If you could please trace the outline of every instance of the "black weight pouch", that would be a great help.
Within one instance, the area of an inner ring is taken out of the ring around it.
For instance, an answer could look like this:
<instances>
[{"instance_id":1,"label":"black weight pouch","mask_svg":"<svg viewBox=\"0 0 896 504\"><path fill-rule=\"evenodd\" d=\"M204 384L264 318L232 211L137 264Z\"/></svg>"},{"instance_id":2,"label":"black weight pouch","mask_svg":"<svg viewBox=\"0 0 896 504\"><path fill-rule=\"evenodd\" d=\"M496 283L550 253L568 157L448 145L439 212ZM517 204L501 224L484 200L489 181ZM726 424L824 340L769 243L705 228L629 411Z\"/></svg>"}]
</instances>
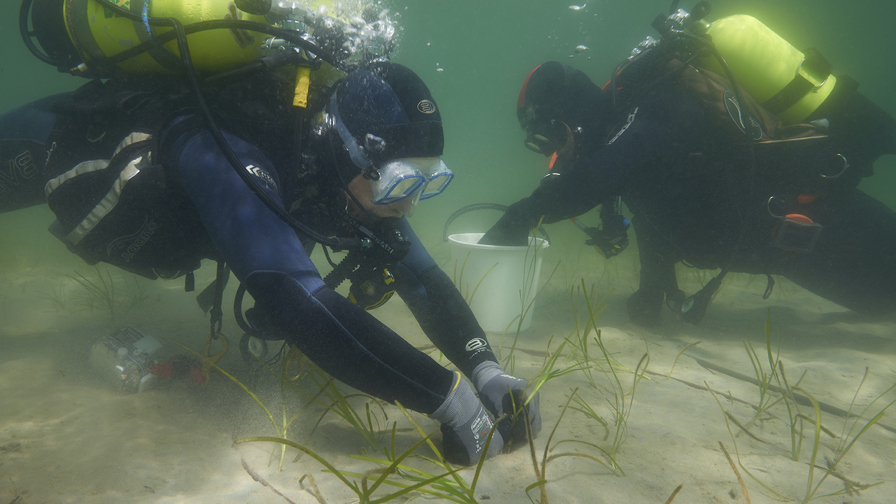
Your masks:
<instances>
[{"instance_id":1,"label":"black weight pouch","mask_svg":"<svg viewBox=\"0 0 896 504\"><path fill-rule=\"evenodd\" d=\"M47 203L58 219L49 227L52 233L89 264L104 262L148 278L171 278L198 268L202 258L214 257L214 248L187 196L172 182L161 164L154 162L155 132L187 94L174 89L160 90L147 85L134 86L109 81L105 83L94 82L81 88L68 101L58 104L55 111L66 118L58 141L71 147L49 162L71 167L48 182L45 188Z\"/></svg>"}]
</instances>

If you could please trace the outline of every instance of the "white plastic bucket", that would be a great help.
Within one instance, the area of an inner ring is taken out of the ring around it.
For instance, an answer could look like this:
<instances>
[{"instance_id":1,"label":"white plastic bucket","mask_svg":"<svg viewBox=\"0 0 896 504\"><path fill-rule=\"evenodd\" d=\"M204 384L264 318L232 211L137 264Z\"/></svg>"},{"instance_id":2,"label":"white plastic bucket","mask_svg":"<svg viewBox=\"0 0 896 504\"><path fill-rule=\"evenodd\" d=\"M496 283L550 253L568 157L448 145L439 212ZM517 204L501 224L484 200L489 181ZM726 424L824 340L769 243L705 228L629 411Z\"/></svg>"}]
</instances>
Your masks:
<instances>
[{"instance_id":1,"label":"white plastic bucket","mask_svg":"<svg viewBox=\"0 0 896 504\"><path fill-rule=\"evenodd\" d=\"M506 246L482 245L477 243L484 233L462 233L450 235L449 240L456 284L461 293L468 301L475 316L485 331L494 333L515 332L520 316L524 316L519 330L526 330L531 324L534 298L540 288L540 273L544 249L550 244L542 238L529 237L529 246Z\"/></svg>"}]
</instances>

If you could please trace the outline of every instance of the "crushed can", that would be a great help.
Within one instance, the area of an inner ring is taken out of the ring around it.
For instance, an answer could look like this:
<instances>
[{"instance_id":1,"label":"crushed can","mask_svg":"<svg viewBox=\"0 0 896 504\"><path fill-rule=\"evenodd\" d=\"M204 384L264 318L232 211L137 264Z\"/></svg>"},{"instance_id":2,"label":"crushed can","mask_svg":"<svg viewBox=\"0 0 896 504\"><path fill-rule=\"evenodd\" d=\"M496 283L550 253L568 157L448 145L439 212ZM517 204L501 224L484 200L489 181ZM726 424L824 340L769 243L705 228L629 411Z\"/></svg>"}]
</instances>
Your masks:
<instances>
[{"instance_id":1,"label":"crushed can","mask_svg":"<svg viewBox=\"0 0 896 504\"><path fill-rule=\"evenodd\" d=\"M145 335L133 327L128 326L96 341L91 347L89 355L89 363L103 379L125 393L132 393L141 392L148 389L156 377L151 372L153 365L157 363L154 355L162 346L159 341L151 336Z\"/></svg>"}]
</instances>

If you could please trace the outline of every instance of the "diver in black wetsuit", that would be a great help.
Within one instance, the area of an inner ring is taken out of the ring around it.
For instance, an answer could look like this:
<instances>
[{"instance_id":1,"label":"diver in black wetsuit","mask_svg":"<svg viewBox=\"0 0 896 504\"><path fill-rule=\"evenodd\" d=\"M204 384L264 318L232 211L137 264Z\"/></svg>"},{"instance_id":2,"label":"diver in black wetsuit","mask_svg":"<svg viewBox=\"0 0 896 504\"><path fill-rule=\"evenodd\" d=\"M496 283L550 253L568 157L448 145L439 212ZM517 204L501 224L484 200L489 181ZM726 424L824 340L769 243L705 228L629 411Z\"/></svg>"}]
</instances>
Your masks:
<instances>
[{"instance_id":1,"label":"diver in black wetsuit","mask_svg":"<svg viewBox=\"0 0 896 504\"><path fill-rule=\"evenodd\" d=\"M440 112L426 85L411 70L396 64L378 61L348 73L320 103L321 119L308 127L289 106L296 84L276 71L261 70L246 78L203 90L227 141L263 192L291 215L326 237L361 237L374 245L347 254L382 278L384 266L392 273L388 284L406 303L429 338L474 383L472 388L457 372L446 369L326 284L308 256L315 244L305 233L297 233L263 203L231 166L193 107L194 98L177 82L150 79L93 81L74 93L57 95L0 115L0 151L6 168L0 198L2 212L47 202L59 218L50 229L71 249L91 263L103 261L151 278L177 276L197 268L204 257L225 262L255 300L253 323L261 333L279 335L340 381L379 398L422 412L441 422L445 456L454 463L468 464L479 459L494 418L503 415L487 455L499 454L506 443L522 441L526 430L509 405L522 403L526 381L504 374L465 300L415 236L405 217L419 201L443 192L453 176L441 160L443 141ZM537 395L527 406L534 433L540 429Z\"/></svg>"},{"instance_id":2,"label":"diver in black wetsuit","mask_svg":"<svg viewBox=\"0 0 896 504\"><path fill-rule=\"evenodd\" d=\"M574 217L602 204L603 229L591 231L593 243L613 255L624 249L626 224L621 215L612 211L612 202L620 195L634 216L641 266L639 289L628 300L628 311L633 321L645 324L658 323L663 301L689 322L698 322L721 278L714 279L700 294L688 298L677 286L674 265L681 261L700 268L783 276L817 294L857 312L875 314L896 311L896 213L854 187L862 177L871 174L871 163L883 154L896 154L896 121L846 84L807 121L820 119L795 134L755 107L750 116L768 121L750 142L740 125L726 113L721 98L715 103L708 97L705 72L683 71L625 102L614 104L610 92L597 87L581 71L551 61L536 68L526 79L519 97L518 114L528 147L552 158L552 171L532 194L512 205L480 243L521 244L534 226ZM768 136L775 127L779 134L775 139Z\"/></svg>"}]
</instances>

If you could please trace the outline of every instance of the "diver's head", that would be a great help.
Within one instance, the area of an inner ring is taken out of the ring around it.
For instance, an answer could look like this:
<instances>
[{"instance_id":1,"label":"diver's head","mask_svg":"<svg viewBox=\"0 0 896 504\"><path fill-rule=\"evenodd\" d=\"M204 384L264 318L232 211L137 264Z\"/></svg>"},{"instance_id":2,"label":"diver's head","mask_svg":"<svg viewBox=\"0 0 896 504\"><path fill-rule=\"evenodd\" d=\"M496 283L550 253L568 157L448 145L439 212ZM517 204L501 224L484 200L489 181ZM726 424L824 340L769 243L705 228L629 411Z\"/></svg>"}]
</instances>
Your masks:
<instances>
[{"instance_id":1,"label":"diver's head","mask_svg":"<svg viewBox=\"0 0 896 504\"><path fill-rule=\"evenodd\" d=\"M604 93L581 71L551 60L535 68L527 77L520 92L517 105L517 114L521 127L526 133L525 145L529 149L549 157L555 154L559 157L581 156L602 145L609 123L610 103Z\"/></svg>"},{"instance_id":2,"label":"diver's head","mask_svg":"<svg viewBox=\"0 0 896 504\"><path fill-rule=\"evenodd\" d=\"M326 109L330 141L335 147L335 162L341 180L355 204L381 217L398 217L409 213L418 200L435 196L443 191L454 176L441 160L444 142L440 112L431 94L421 79L407 67L389 62L379 62L352 72L338 83Z\"/></svg>"}]
</instances>

